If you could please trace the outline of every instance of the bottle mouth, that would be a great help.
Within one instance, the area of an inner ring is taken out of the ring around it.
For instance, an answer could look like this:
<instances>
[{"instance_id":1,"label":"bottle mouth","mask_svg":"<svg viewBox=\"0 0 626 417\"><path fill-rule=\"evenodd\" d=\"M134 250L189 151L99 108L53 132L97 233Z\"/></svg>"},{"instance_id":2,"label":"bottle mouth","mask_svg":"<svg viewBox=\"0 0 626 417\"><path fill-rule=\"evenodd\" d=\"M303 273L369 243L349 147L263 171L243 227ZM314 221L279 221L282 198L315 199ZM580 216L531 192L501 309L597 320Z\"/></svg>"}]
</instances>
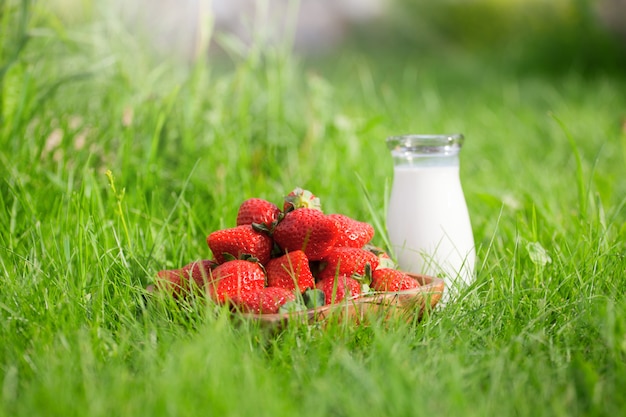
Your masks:
<instances>
[{"instance_id":1,"label":"bottle mouth","mask_svg":"<svg viewBox=\"0 0 626 417\"><path fill-rule=\"evenodd\" d=\"M412 134L387 137L386 142L394 157L417 155L448 156L458 154L464 142L464 135L456 133L454 134Z\"/></svg>"}]
</instances>

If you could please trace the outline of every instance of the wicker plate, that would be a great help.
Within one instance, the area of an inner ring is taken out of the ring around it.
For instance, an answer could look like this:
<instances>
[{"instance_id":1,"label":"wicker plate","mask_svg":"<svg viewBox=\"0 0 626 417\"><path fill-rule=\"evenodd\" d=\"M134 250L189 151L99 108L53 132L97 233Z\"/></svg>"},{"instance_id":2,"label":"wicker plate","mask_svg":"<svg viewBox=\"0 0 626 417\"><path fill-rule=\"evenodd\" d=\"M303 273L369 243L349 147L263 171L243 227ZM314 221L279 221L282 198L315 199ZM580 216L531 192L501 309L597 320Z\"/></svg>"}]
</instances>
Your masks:
<instances>
[{"instance_id":1,"label":"wicker plate","mask_svg":"<svg viewBox=\"0 0 626 417\"><path fill-rule=\"evenodd\" d=\"M420 319L426 310L431 309L439 302L444 290L444 280L430 276L408 273L419 281L421 286L415 289L401 292L390 292L378 293L345 301L337 304L323 306L318 308L299 312L271 314L240 314L245 318L259 321L269 325L278 325L285 324L291 320L306 321L310 323L321 322L337 314L339 318L348 318L358 323L363 321L370 314L384 314L386 318L403 317L409 320Z\"/></svg>"}]
</instances>

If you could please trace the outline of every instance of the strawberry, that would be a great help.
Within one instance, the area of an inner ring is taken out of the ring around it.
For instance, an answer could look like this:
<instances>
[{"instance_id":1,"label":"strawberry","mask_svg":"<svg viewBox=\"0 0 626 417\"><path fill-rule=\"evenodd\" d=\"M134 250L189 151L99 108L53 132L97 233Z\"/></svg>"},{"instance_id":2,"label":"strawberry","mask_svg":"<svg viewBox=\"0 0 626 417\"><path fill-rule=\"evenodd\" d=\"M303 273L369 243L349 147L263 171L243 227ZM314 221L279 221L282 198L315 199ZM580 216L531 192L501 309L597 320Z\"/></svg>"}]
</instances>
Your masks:
<instances>
[{"instance_id":1,"label":"strawberry","mask_svg":"<svg viewBox=\"0 0 626 417\"><path fill-rule=\"evenodd\" d=\"M284 198L283 211L286 213L293 210L300 208L308 208L315 209L321 211L321 204L319 198L317 197L308 190L305 190L299 187L297 187L292 191Z\"/></svg>"},{"instance_id":2,"label":"strawberry","mask_svg":"<svg viewBox=\"0 0 626 417\"><path fill-rule=\"evenodd\" d=\"M181 270L182 275L187 279L191 279L199 286L203 286L210 278L211 270L219 264L214 260L201 260L199 261L192 262L182 267Z\"/></svg>"},{"instance_id":3,"label":"strawberry","mask_svg":"<svg viewBox=\"0 0 626 417\"><path fill-rule=\"evenodd\" d=\"M372 225L368 223L359 221L345 215L339 214L330 214L327 216L334 221L337 227L338 233L338 237L335 246L340 246L360 248L370 242L374 235L375 231Z\"/></svg>"},{"instance_id":4,"label":"strawberry","mask_svg":"<svg viewBox=\"0 0 626 417\"><path fill-rule=\"evenodd\" d=\"M361 284L356 280L344 275L340 275L336 277L333 276L322 279L316 283L316 288L324 292L326 304L331 304L339 302L346 298L355 297L361 295Z\"/></svg>"},{"instance_id":5,"label":"strawberry","mask_svg":"<svg viewBox=\"0 0 626 417\"><path fill-rule=\"evenodd\" d=\"M335 223L319 210L308 208L301 208L288 212L277 225L274 230L273 236L274 240L283 251L288 252L292 252L298 250L303 250L310 261L315 261L320 259L328 253L335 243L337 236L337 232Z\"/></svg>"},{"instance_id":6,"label":"strawberry","mask_svg":"<svg viewBox=\"0 0 626 417\"><path fill-rule=\"evenodd\" d=\"M383 268L372 271L372 280L371 287L378 291L384 291L393 292L409 290L420 286L418 281L400 270L388 268Z\"/></svg>"},{"instance_id":7,"label":"strawberry","mask_svg":"<svg viewBox=\"0 0 626 417\"><path fill-rule=\"evenodd\" d=\"M348 247L334 247L321 259L325 265L318 274L318 279L343 275L350 276L355 275L366 275L366 265L369 264L370 271L376 269L379 261L377 256L365 249Z\"/></svg>"},{"instance_id":8,"label":"strawberry","mask_svg":"<svg viewBox=\"0 0 626 417\"><path fill-rule=\"evenodd\" d=\"M262 268L258 263L244 260L231 260L221 264L211 271L211 278L206 285L207 290L212 299L219 303L224 303L245 293L259 290L265 286L265 274Z\"/></svg>"},{"instance_id":9,"label":"strawberry","mask_svg":"<svg viewBox=\"0 0 626 417\"><path fill-rule=\"evenodd\" d=\"M253 226L249 225L241 225L233 228L218 230L211 233L207 238L207 243L213 254L217 262L221 264L231 257L239 260L243 255L254 257L262 264L266 263L270 260L273 244L272 239L266 234L255 230Z\"/></svg>"},{"instance_id":10,"label":"strawberry","mask_svg":"<svg viewBox=\"0 0 626 417\"><path fill-rule=\"evenodd\" d=\"M277 220L281 212L278 206L266 200L258 198L251 198L245 201L239 206L236 222L237 226L255 223L265 225L268 229L272 227Z\"/></svg>"},{"instance_id":11,"label":"strawberry","mask_svg":"<svg viewBox=\"0 0 626 417\"><path fill-rule=\"evenodd\" d=\"M279 287L268 286L257 290L242 293L238 296L232 298L232 303L243 312L247 313L262 314L271 314L278 313L281 306L288 302L297 300L295 294L287 289Z\"/></svg>"},{"instance_id":12,"label":"strawberry","mask_svg":"<svg viewBox=\"0 0 626 417\"><path fill-rule=\"evenodd\" d=\"M268 284L268 286L272 286L284 288L292 291L297 289L302 294L306 289L315 287L315 281L309 266L309 261L304 252L299 250L288 253L277 258L272 259L265 265Z\"/></svg>"},{"instance_id":13,"label":"strawberry","mask_svg":"<svg viewBox=\"0 0 626 417\"><path fill-rule=\"evenodd\" d=\"M390 268L394 269L398 267L393 260L385 250L379 247L368 244L362 248L369 251L373 253L378 257L379 261L377 269L386 268Z\"/></svg>"},{"instance_id":14,"label":"strawberry","mask_svg":"<svg viewBox=\"0 0 626 417\"><path fill-rule=\"evenodd\" d=\"M177 299L181 299L188 295L193 288L201 288L209 279L211 270L217 263L211 260L204 260L190 263L178 269L162 270L157 273L156 282L156 287L161 290L170 293Z\"/></svg>"},{"instance_id":15,"label":"strawberry","mask_svg":"<svg viewBox=\"0 0 626 417\"><path fill-rule=\"evenodd\" d=\"M181 269L172 269L170 270L162 270L158 272L155 281L155 285L158 290L171 294L176 299L182 299L188 292L188 288L185 283Z\"/></svg>"}]
</instances>

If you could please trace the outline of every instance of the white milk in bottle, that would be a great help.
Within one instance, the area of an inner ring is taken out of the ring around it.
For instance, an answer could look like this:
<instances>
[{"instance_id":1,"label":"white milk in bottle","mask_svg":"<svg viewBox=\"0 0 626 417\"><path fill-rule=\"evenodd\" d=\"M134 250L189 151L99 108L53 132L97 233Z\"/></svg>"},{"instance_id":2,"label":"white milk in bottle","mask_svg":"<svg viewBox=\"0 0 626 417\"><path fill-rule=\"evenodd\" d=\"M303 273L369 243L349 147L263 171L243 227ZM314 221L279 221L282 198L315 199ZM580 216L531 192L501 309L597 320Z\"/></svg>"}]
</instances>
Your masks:
<instances>
[{"instance_id":1,"label":"white milk in bottle","mask_svg":"<svg viewBox=\"0 0 626 417\"><path fill-rule=\"evenodd\" d=\"M387 227L389 238L400 268L405 271L441 277L446 285L444 300L450 299L463 284L470 283L474 278L475 248L470 219L459 175L459 155L464 139L460 134L448 135L410 135L389 137L387 141L394 163L394 175L387 215Z\"/></svg>"}]
</instances>

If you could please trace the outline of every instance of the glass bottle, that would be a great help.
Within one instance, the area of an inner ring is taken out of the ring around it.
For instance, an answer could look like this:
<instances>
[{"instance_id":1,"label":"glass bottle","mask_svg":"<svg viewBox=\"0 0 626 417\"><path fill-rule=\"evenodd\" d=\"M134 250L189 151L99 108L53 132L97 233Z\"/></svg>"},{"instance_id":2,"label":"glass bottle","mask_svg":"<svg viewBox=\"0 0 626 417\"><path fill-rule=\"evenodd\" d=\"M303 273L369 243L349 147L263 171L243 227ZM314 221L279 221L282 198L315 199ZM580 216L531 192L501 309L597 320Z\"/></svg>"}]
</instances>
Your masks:
<instances>
[{"instance_id":1,"label":"glass bottle","mask_svg":"<svg viewBox=\"0 0 626 417\"><path fill-rule=\"evenodd\" d=\"M459 155L464 139L462 134L444 135L409 135L388 137L386 141L394 161L394 176L387 214L387 230L400 270L442 277L446 285L445 299L458 290L461 284L468 284L474 279L475 247L469 214L459 175Z\"/></svg>"}]
</instances>

